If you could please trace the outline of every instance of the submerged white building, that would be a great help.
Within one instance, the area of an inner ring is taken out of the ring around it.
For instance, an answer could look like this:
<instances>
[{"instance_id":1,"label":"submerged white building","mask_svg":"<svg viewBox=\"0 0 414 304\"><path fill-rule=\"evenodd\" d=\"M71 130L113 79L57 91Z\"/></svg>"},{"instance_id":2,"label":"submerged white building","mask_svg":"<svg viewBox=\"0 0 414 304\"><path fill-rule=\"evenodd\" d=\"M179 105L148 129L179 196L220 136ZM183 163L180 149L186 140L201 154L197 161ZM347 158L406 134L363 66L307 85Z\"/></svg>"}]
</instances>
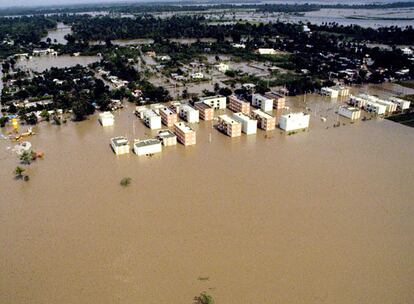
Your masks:
<instances>
[{"instance_id":1,"label":"submerged white building","mask_svg":"<svg viewBox=\"0 0 414 304\"><path fill-rule=\"evenodd\" d=\"M130 147L129 142L127 138L123 136L119 136L117 137L111 138L110 142L110 146L111 146L115 154L119 155L126 154L130 152Z\"/></svg>"},{"instance_id":2,"label":"submerged white building","mask_svg":"<svg viewBox=\"0 0 414 304\"><path fill-rule=\"evenodd\" d=\"M109 126L113 126L114 124L114 115L110 112L104 112L99 114L99 121L103 127Z\"/></svg>"},{"instance_id":3,"label":"submerged white building","mask_svg":"<svg viewBox=\"0 0 414 304\"><path fill-rule=\"evenodd\" d=\"M142 140L135 140L134 143L133 147L134 153L138 155L138 156L145 155L153 154L162 152L162 148L161 143L159 140L155 139L146 139Z\"/></svg>"},{"instance_id":4,"label":"submerged white building","mask_svg":"<svg viewBox=\"0 0 414 304\"><path fill-rule=\"evenodd\" d=\"M310 115L302 112L297 112L299 113L292 113L284 115L281 116L279 122L279 128L286 131L291 131L305 129L309 127L310 117Z\"/></svg>"},{"instance_id":5,"label":"submerged white building","mask_svg":"<svg viewBox=\"0 0 414 304\"><path fill-rule=\"evenodd\" d=\"M252 95L252 105L260 109L265 112L269 112L272 111L273 107L273 99L266 97L260 94L256 94L256 93Z\"/></svg>"},{"instance_id":6,"label":"submerged white building","mask_svg":"<svg viewBox=\"0 0 414 304\"><path fill-rule=\"evenodd\" d=\"M356 120L360 118L361 114L361 110L359 108L348 106L340 106L338 109L338 114L344 117L346 117L352 120Z\"/></svg>"},{"instance_id":7,"label":"submerged white building","mask_svg":"<svg viewBox=\"0 0 414 304\"><path fill-rule=\"evenodd\" d=\"M234 113L233 115L233 119L238 122L241 123L242 127L242 132L246 134L247 135L252 134L256 134L257 132L257 120L252 119L248 116L244 114L241 112L237 113Z\"/></svg>"}]
</instances>

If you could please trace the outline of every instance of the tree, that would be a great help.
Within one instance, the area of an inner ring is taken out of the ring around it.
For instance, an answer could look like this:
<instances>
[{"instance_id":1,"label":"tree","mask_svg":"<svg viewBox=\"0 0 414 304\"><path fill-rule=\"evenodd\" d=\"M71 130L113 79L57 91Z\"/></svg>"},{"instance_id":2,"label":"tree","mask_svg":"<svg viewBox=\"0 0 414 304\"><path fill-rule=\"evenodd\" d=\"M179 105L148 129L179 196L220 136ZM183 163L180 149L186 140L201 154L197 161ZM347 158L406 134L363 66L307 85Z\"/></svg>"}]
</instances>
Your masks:
<instances>
[{"instance_id":1,"label":"tree","mask_svg":"<svg viewBox=\"0 0 414 304\"><path fill-rule=\"evenodd\" d=\"M207 294L206 292L202 292L200 295L194 298L195 302L194 304L214 304L214 301L211 295Z\"/></svg>"},{"instance_id":2,"label":"tree","mask_svg":"<svg viewBox=\"0 0 414 304\"><path fill-rule=\"evenodd\" d=\"M30 165L33 159L32 154L32 153L27 151L23 151L23 152L20 156L20 160L22 164Z\"/></svg>"},{"instance_id":3,"label":"tree","mask_svg":"<svg viewBox=\"0 0 414 304\"><path fill-rule=\"evenodd\" d=\"M22 179L23 177L23 173L25 170L24 168L17 166L14 171L14 172L16 179Z\"/></svg>"},{"instance_id":4,"label":"tree","mask_svg":"<svg viewBox=\"0 0 414 304\"><path fill-rule=\"evenodd\" d=\"M125 187L129 186L132 180L130 177L126 177L124 178L120 181L120 185L124 187Z\"/></svg>"}]
</instances>

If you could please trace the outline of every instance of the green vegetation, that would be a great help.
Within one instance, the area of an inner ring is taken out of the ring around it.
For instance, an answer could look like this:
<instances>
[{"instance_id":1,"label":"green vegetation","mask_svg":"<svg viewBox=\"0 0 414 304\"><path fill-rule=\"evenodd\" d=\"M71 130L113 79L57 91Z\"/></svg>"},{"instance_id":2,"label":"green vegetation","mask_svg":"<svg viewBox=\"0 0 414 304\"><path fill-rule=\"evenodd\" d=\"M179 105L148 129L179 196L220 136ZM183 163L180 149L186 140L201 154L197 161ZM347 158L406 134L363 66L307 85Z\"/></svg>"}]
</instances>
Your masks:
<instances>
[{"instance_id":1,"label":"green vegetation","mask_svg":"<svg viewBox=\"0 0 414 304\"><path fill-rule=\"evenodd\" d=\"M194 304L214 304L214 301L211 295L207 294L206 292L202 292L200 295L194 298L195 302Z\"/></svg>"},{"instance_id":2,"label":"green vegetation","mask_svg":"<svg viewBox=\"0 0 414 304\"><path fill-rule=\"evenodd\" d=\"M132 181L132 178L128 177L125 177L120 181L120 185L124 187L126 187L130 185Z\"/></svg>"}]
</instances>

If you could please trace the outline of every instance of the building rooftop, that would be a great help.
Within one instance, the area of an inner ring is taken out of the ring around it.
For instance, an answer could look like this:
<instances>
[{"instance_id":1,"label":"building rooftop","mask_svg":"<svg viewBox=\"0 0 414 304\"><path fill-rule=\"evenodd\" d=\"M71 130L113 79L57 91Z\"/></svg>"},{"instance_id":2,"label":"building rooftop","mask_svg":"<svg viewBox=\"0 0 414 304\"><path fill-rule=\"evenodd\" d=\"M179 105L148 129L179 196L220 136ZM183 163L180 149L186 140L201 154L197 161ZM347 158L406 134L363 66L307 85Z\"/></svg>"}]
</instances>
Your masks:
<instances>
[{"instance_id":1,"label":"building rooftop","mask_svg":"<svg viewBox=\"0 0 414 304\"><path fill-rule=\"evenodd\" d=\"M197 103L193 104L199 108L204 109L202 110L207 109L211 109L212 107L208 105L201 101L199 102L195 102Z\"/></svg>"},{"instance_id":2,"label":"building rooftop","mask_svg":"<svg viewBox=\"0 0 414 304\"><path fill-rule=\"evenodd\" d=\"M254 109L256 110L251 111L255 114L263 118L271 119L274 118L273 116L259 109Z\"/></svg>"},{"instance_id":3,"label":"building rooftop","mask_svg":"<svg viewBox=\"0 0 414 304\"><path fill-rule=\"evenodd\" d=\"M129 144L129 142L127 138L123 136L121 136L117 137L111 138L111 142L116 146L118 147L123 146L125 146Z\"/></svg>"},{"instance_id":4,"label":"building rooftop","mask_svg":"<svg viewBox=\"0 0 414 304\"><path fill-rule=\"evenodd\" d=\"M252 119L247 115L241 112L237 112L239 113L234 113L233 116L235 117L239 117L241 120L246 121L254 121L254 119Z\"/></svg>"},{"instance_id":5,"label":"building rooftop","mask_svg":"<svg viewBox=\"0 0 414 304\"><path fill-rule=\"evenodd\" d=\"M226 114L225 114L223 115L218 116L219 118L220 119L221 119L226 122L233 125L239 124L241 124L230 117Z\"/></svg>"},{"instance_id":6,"label":"building rooftop","mask_svg":"<svg viewBox=\"0 0 414 304\"><path fill-rule=\"evenodd\" d=\"M134 146L137 147L142 147L147 146L160 144L160 141L157 139L145 139L143 140L134 140Z\"/></svg>"},{"instance_id":7,"label":"building rooftop","mask_svg":"<svg viewBox=\"0 0 414 304\"><path fill-rule=\"evenodd\" d=\"M156 117L160 116L151 109L148 109L144 111L143 115L146 117Z\"/></svg>"},{"instance_id":8,"label":"building rooftop","mask_svg":"<svg viewBox=\"0 0 414 304\"><path fill-rule=\"evenodd\" d=\"M214 96L209 96L200 98L201 101L203 101L211 99L224 98L224 96L220 95L216 95Z\"/></svg>"},{"instance_id":9,"label":"building rooftop","mask_svg":"<svg viewBox=\"0 0 414 304\"><path fill-rule=\"evenodd\" d=\"M297 112L295 113L291 113L283 115L281 115L281 117L288 118L298 118L302 117L309 116L309 114L302 112Z\"/></svg>"},{"instance_id":10,"label":"building rooftop","mask_svg":"<svg viewBox=\"0 0 414 304\"><path fill-rule=\"evenodd\" d=\"M194 108L187 104L184 104L180 106L180 110L189 111L199 111L195 109Z\"/></svg>"},{"instance_id":11,"label":"building rooftop","mask_svg":"<svg viewBox=\"0 0 414 304\"><path fill-rule=\"evenodd\" d=\"M186 123L182 122L178 122L174 124L175 127L179 129L185 133L195 132L194 131L194 130L189 127Z\"/></svg>"},{"instance_id":12,"label":"building rooftop","mask_svg":"<svg viewBox=\"0 0 414 304\"><path fill-rule=\"evenodd\" d=\"M176 136L172 131L168 129L163 129L165 130L160 130L158 133L158 138L162 139L165 138L169 138L176 137Z\"/></svg>"},{"instance_id":13,"label":"building rooftop","mask_svg":"<svg viewBox=\"0 0 414 304\"><path fill-rule=\"evenodd\" d=\"M167 107L163 107L165 108L161 108L160 111L161 111L167 115L171 115L176 114L173 110Z\"/></svg>"},{"instance_id":14,"label":"building rooftop","mask_svg":"<svg viewBox=\"0 0 414 304\"><path fill-rule=\"evenodd\" d=\"M104 113L100 113L99 116L101 118L112 118L113 120L114 116L111 112L102 112Z\"/></svg>"},{"instance_id":15,"label":"building rooftop","mask_svg":"<svg viewBox=\"0 0 414 304\"><path fill-rule=\"evenodd\" d=\"M347 110L352 112L356 112L361 111L359 110L361 109L350 106L340 106L340 108L343 108Z\"/></svg>"}]
</instances>

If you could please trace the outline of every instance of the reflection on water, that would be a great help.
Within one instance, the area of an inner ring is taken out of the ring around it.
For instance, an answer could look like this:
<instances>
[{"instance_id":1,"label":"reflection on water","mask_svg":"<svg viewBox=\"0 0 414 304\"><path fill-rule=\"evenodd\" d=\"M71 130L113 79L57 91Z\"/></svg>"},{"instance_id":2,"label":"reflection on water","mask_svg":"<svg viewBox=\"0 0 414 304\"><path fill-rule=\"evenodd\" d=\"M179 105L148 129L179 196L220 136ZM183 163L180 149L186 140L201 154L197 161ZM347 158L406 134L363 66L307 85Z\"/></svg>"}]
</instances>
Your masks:
<instances>
[{"instance_id":1,"label":"reflection on water","mask_svg":"<svg viewBox=\"0 0 414 304\"><path fill-rule=\"evenodd\" d=\"M53 67L60 68L75 66L79 64L85 66L92 63L99 61L101 59L97 56L78 56L76 57L67 55L55 56L51 56L43 56L33 57L30 59L21 59L17 62L16 67L23 68L28 68L35 71L40 72L49 69Z\"/></svg>"},{"instance_id":2,"label":"reflection on water","mask_svg":"<svg viewBox=\"0 0 414 304\"><path fill-rule=\"evenodd\" d=\"M207 289L219 303L410 303L414 297L412 286L414 239L414 213L412 198L414 194L413 129L385 120L374 120L326 129L333 122L333 114L325 124L313 116L310 131L287 136L275 129L266 140L264 132L232 140L213 129L211 123L201 122L197 127L197 145L185 148L181 145L164 149L163 153L150 158L129 155L116 157L109 147L109 139L116 135L127 135L130 139L154 136L132 113L132 105L115 115L115 127L101 128L95 116L86 121L58 126L42 124L36 128L37 135L29 139L34 147L45 152L47 157L28 167L30 182L14 181L12 172L17 164L16 156L6 148L13 143L0 140L0 239L2 250L0 301L6 303L43 303L169 303L192 303L192 297ZM306 97L307 107L325 109L339 104L314 94ZM303 109L303 96L286 101L291 108ZM126 176L132 177L132 184L126 188L119 187L119 181ZM387 92L376 86L353 89L376 93ZM210 277L206 282L198 277Z\"/></svg>"},{"instance_id":3,"label":"reflection on water","mask_svg":"<svg viewBox=\"0 0 414 304\"><path fill-rule=\"evenodd\" d=\"M63 45L67 44L67 39L66 41L65 36L72 33L71 27L66 25L62 23L57 23L57 28L53 30L48 30L48 34L46 37L42 38L42 41L47 42L48 37L49 38L51 39L51 43L63 44Z\"/></svg>"}]
</instances>

